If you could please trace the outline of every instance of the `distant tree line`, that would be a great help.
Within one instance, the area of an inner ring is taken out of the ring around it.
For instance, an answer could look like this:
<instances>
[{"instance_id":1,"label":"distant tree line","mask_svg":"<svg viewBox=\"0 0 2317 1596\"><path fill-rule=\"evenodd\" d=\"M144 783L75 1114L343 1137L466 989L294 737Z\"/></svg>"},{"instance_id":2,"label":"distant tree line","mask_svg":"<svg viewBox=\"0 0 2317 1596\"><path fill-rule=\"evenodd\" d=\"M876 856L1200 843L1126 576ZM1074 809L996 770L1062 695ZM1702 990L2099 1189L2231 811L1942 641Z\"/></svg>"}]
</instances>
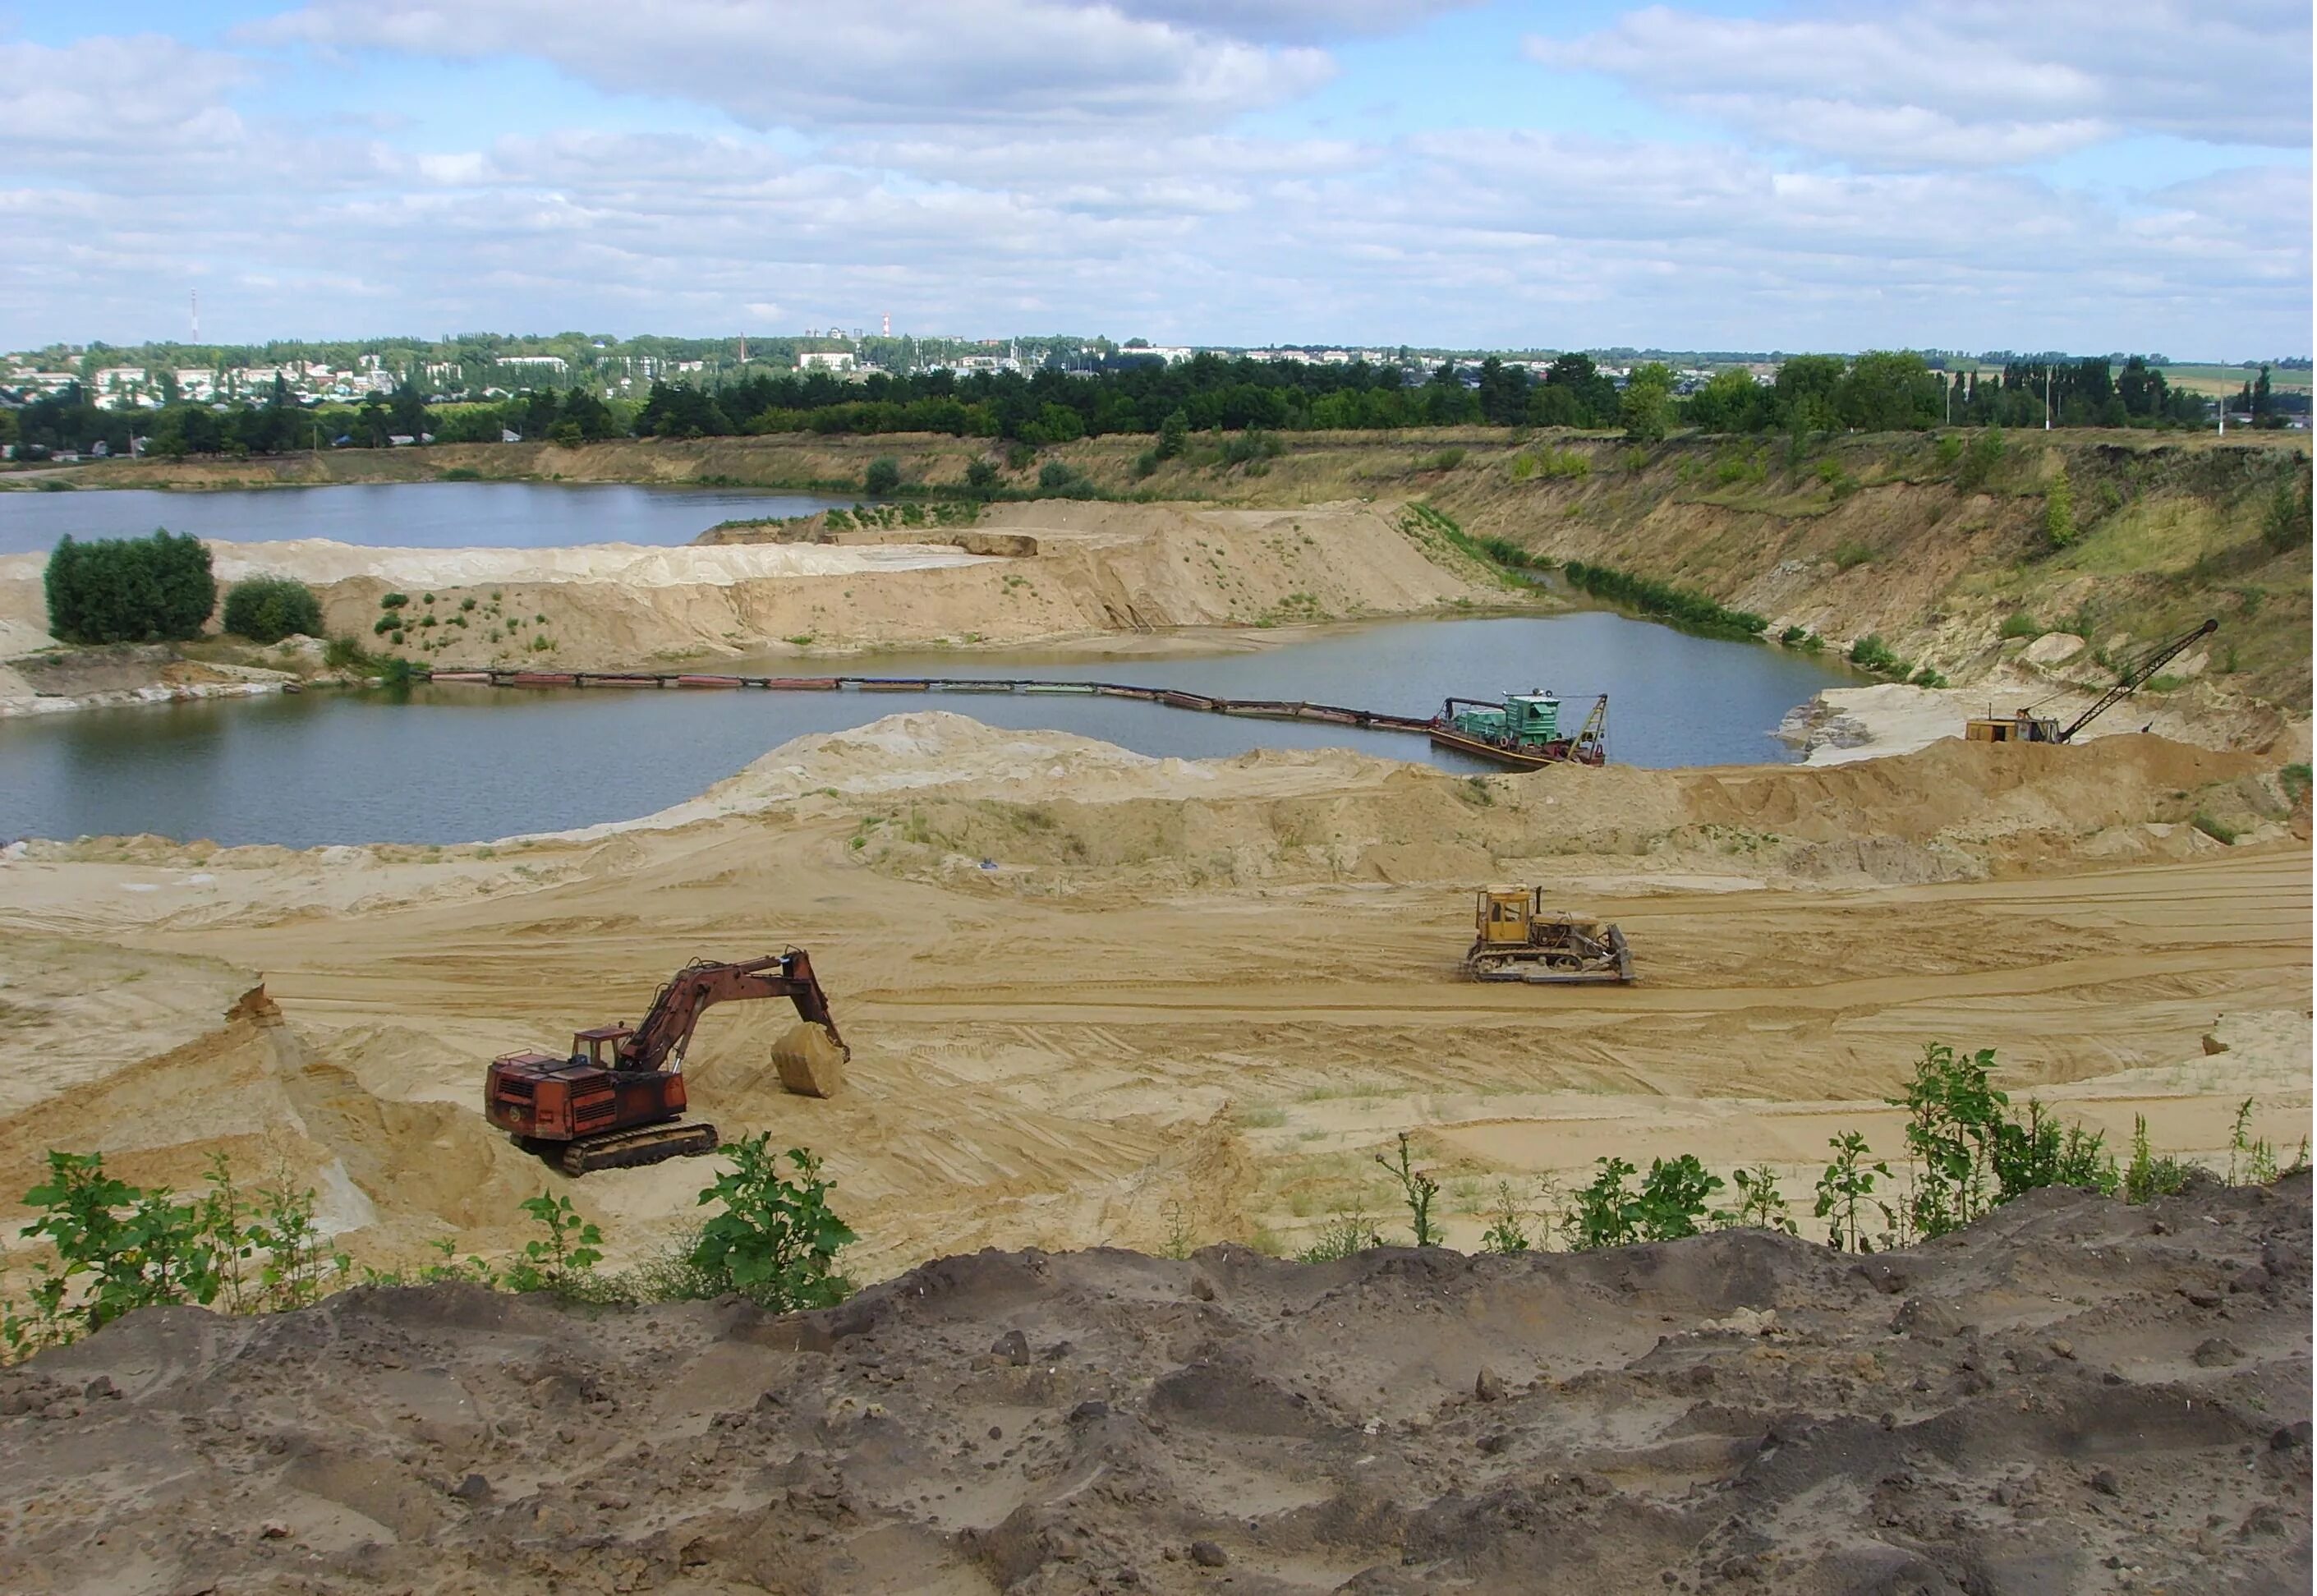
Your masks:
<instances>
[{"instance_id":1,"label":"distant tree line","mask_svg":"<svg viewBox=\"0 0 2317 1596\"><path fill-rule=\"evenodd\" d=\"M2101 356L2074 362L2015 361L1998 371L1943 373L1910 352L1869 352L1857 356L1791 356L1767 385L1741 368L1723 371L1686 396L1664 363L1634 365L1620 383L1584 354L1562 354L1540 373L1491 356L1471 367L1445 363L1419 381L1393 365L1250 361L1204 354L1176 363L1114 355L1096 372L874 373L854 381L819 371L705 383L655 381L641 401L607 400L585 387L536 389L498 402L431 407L407 382L355 405L300 406L279 383L263 403L172 405L157 411L101 409L75 385L14 412L16 439L46 449L128 451L132 428L158 454L264 454L319 446L382 447L393 441L497 442L504 435L573 444L624 436L683 438L804 432L837 435L920 432L1043 445L1123 433L1168 438L1194 431L1340 431L1481 426L1617 429L1649 443L1684 425L1709 433L1810 433L2043 425L2102 427L2204 426L2210 402L2168 383L2161 367L2134 355L2116 371ZM2302 395L2272 395L2266 368L2239 401L2256 415L2277 415Z\"/></svg>"}]
</instances>

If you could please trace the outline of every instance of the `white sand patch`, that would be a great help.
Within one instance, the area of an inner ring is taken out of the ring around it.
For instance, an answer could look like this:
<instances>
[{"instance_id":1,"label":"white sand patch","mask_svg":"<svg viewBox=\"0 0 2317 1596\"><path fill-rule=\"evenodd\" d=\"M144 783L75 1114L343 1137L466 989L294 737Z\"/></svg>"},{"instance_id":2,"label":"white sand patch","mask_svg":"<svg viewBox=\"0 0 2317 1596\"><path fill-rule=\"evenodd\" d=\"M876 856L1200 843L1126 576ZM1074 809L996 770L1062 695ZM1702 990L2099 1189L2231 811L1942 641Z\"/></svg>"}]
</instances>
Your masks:
<instances>
[{"instance_id":1,"label":"white sand patch","mask_svg":"<svg viewBox=\"0 0 2317 1596\"><path fill-rule=\"evenodd\" d=\"M897 544L852 547L805 544L769 544L667 547L611 543L546 548L374 548L311 539L264 543L212 544L219 579L230 582L257 574L281 574L318 585L366 577L398 583L454 587L489 582L608 582L631 587L724 586L764 578L840 576L884 571L971 567L991 560L945 545Z\"/></svg>"},{"instance_id":2,"label":"white sand patch","mask_svg":"<svg viewBox=\"0 0 2317 1596\"><path fill-rule=\"evenodd\" d=\"M260 575L281 575L319 586L365 577L399 584L451 587L489 582L605 582L633 587L726 586L758 579L971 567L990 562L999 557L969 554L948 545L912 544L845 546L780 543L672 547L610 543L541 548L431 548L368 547L319 538L264 542L211 542L214 574L222 584ZM45 552L0 556L0 581L38 581L46 567ZM16 651L40 646L40 636L28 621L8 622L0 644Z\"/></svg>"}]
</instances>

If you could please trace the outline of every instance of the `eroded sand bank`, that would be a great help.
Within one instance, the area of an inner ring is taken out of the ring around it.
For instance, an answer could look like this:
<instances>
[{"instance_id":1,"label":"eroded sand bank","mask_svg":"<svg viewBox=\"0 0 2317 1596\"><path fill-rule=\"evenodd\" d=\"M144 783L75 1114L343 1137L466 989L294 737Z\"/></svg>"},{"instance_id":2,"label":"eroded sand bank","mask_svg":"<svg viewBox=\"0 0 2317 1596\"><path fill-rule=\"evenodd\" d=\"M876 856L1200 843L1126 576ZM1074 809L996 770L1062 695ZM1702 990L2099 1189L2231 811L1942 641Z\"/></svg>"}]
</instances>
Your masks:
<instances>
[{"instance_id":1,"label":"eroded sand bank","mask_svg":"<svg viewBox=\"0 0 2317 1596\"><path fill-rule=\"evenodd\" d=\"M1187 628L1248 628L1433 613L1462 604L1543 601L1509 592L1487 569L1436 538L1404 530L1391 507L1349 502L1275 512L1060 501L989 507L971 531L882 533L842 542L773 542L657 548L614 544L533 549L418 549L359 546L318 540L211 545L221 584L256 575L288 575L316 587L329 634L352 636L373 651L437 668L508 662L599 669L680 659L821 655L876 648L1166 636ZM49 646L40 553L0 557L0 659Z\"/></svg>"}]
</instances>

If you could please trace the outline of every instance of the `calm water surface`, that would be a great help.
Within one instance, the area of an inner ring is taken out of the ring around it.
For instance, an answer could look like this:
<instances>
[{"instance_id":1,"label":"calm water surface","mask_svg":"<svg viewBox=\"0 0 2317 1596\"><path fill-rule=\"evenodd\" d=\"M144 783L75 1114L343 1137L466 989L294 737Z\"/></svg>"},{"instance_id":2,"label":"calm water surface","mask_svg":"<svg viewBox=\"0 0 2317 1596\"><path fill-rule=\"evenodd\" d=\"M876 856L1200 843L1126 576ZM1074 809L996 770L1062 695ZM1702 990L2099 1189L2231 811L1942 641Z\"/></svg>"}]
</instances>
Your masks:
<instances>
[{"instance_id":1,"label":"calm water surface","mask_svg":"<svg viewBox=\"0 0 2317 1596\"><path fill-rule=\"evenodd\" d=\"M801 516L855 500L789 492L590 484L425 482L191 492L133 489L0 492L0 553L47 551L67 533L80 540L147 535L158 527L217 541L257 542L313 537L371 546L449 547L464 546L535 547L609 542L681 545L722 520Z\"/></svg>"},{"instance_id":2,"label":"calm water surface","mask_svg":"<svg viewBox=\"0 0 2317 1596\"><path fill-rule=\"evenodd\" d=\"M1157 756L1224 757L1262 747L1338 747L1463 770L1487 768L1406 734L1221 717L1118 699L941 695L505 690L445 685L391 695L341 692L67 713L0 723L0 838L148 833L228 843L460 842L633 818L691 797L792 736L854 726L893 713L937 707L1006 727L1066 730ZM833 673L1121 680L1243 697L1303 699L1428 715L1446 694L1484 698L1538 686L1560 690L1580 713L1595 692L1609 692L1611 760L1651 767L1769 762L1793 757L1769 732L1787 710L1849 675L1774 648L1704 639L1609 613L1399 623L1337 631L1258 653L1153 660L950 652L869 656L802 666Z\"/></svg>"}]
</instances>

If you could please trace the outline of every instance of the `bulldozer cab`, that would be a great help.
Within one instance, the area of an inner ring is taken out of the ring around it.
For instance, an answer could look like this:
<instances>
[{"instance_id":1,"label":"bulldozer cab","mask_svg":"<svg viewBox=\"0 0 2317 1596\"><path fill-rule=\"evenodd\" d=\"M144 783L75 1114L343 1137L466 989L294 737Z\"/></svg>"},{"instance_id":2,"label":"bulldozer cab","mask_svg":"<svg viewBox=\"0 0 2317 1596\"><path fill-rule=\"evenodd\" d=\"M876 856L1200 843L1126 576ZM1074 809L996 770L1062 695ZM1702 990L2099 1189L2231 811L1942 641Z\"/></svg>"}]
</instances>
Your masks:
<instances>
[{"instance_id":1,"label":"bulldozer cab","mask_svg":"<svg viewBox=\"0 0 2317 1596\"><path fill-rule=\"evenodd\" d=\"M1479 892L1476 903L1476 933L1481 943L1525 946L1529 940L1532 916L1530 890L1522 887L1491 886Z\"/></svg>"},{"instance_id":2,"label":"bulldozer cab","mask_svg":"<svg viewBox=\"0 0 2317 1596\"><path fill-rule=\"evenodd\" d=\"M632 1027L614 1025L575 1032L572 1056L574 1063L583 1060L598 1068L615 1069L622 1066L622 1045L634 1034Z\"/></svg>"}]
</instances>

